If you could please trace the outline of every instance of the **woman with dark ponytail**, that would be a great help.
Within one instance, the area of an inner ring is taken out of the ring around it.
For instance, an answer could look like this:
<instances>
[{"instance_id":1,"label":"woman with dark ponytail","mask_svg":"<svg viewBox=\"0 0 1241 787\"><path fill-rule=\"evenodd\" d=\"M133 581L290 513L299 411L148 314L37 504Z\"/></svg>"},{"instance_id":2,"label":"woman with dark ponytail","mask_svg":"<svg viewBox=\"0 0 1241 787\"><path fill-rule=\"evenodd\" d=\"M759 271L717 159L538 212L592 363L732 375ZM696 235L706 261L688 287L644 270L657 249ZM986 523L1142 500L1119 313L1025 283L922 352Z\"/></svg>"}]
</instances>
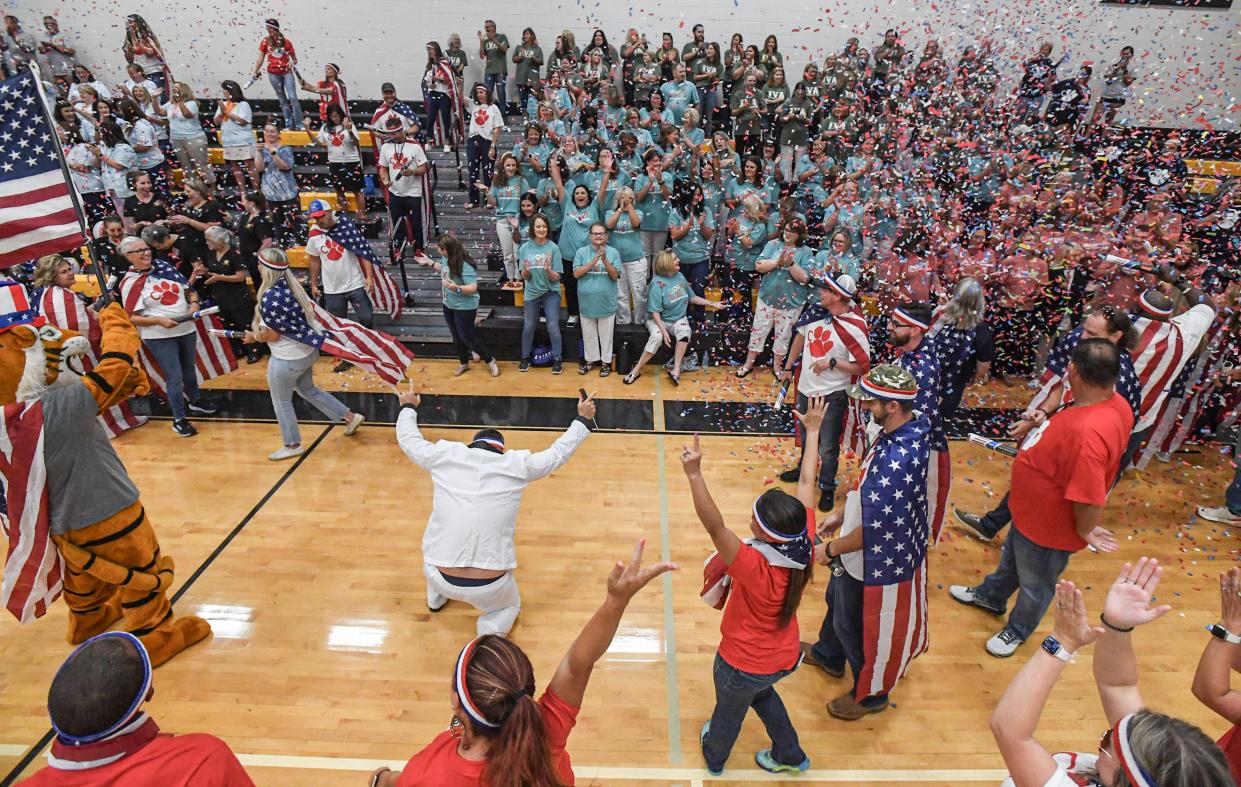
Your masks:
<instances>
[{"instance_id":1,"label":"woman with dark ponytail","mask_svg":"<svg viewBox=\"0 0 1241 787\"><path fill-rule=\"evenodd\" d=\"M564 787L575 782L565 745L578 716L593 667L609 648L626 607L634 595L651 580L677 566L664 562L642 567L643 540L639 541L628 564L618 561L608 577L606 600L579 633L541 696L536 699L536 685L532 665L520 647L505 637L487 634L468 643L459 654L453 670L451 700L453 716L450 728L411 758L400 773L382 767L372 775L371 787Z\"/></svg>"},{"instance_id":2,"label":"woman with dark ponytail","mask_svg":"<svg viewBox=\"0 0 1241 787\"><path fill-rule=\"evenodd\" d=\"M721 642L714 660L715 706L710 720L703 725L699 739L708 772L720 776L749 709L753 708L771 737L772 746L755 753L756 764L770 772L803 772L811 765L774 685L797 669L802 659L796 611L812 573L817 455L808 451L802 460L796 498L776 488L763 492L753 504L749 527L753 537L743 541L728 528L702 477L699 437L695 435L693 447L685 446L681 461L690 485L697 514L717 550L705 565L703 599L713 606L725 608L721 624ZM808 445L815 445L828 406L825 398L813 398L806 413L794 413L806 429Z\"/></svg>"}]
</instances>

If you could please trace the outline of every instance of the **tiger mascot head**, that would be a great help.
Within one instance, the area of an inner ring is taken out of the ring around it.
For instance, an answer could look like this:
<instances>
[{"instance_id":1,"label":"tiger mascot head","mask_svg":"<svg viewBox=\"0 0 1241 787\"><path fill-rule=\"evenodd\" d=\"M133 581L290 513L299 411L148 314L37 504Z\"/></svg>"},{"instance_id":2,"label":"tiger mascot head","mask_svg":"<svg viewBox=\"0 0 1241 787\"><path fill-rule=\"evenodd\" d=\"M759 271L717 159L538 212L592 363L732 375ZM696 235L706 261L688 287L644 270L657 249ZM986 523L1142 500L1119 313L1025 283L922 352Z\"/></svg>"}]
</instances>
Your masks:
<instances>
[{"instance_id":1,"label":"tiger mascot head","mask_svg":"<svg viewBox=\"0 0 1241 787\"><path fill-rule=\"evenodd\" d=\"M50 386L61 384L69 384L78 379L78 374L66 364L69 358L87 354L91 349L88 339L75 331L59 328L46 322L31 305L24 286L16 282L0 282L0 405L39 399Z\"/></svg>"}]
</instances>

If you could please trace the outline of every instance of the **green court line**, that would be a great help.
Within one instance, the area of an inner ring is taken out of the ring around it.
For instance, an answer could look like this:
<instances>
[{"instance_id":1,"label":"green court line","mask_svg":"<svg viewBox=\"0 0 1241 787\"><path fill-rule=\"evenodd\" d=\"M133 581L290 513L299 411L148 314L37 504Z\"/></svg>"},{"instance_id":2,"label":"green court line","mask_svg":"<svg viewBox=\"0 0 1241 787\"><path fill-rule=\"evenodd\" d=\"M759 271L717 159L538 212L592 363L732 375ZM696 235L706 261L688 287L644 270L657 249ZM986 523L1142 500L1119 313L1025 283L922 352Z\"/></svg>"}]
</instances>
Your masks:
<instances>
[{"instance_id":1,"label":"green court line","mask_svg":"<svg viewBox=\"0 0 1241 787\"><path fill-rule=\"evenodd\" d=\"M680 764L682 760L676 649L675 622L674 616L672 574L666 572L662 578L665 661L666 666L669 751L669 761L673 764ZM665 454L666 450L666 441L663 433L656 433L657 464L659 491L661 552L661 561L670 561L670 536ZM655 403L661 402L660 380L657 376Z\"/></svg>"}]
</instances>

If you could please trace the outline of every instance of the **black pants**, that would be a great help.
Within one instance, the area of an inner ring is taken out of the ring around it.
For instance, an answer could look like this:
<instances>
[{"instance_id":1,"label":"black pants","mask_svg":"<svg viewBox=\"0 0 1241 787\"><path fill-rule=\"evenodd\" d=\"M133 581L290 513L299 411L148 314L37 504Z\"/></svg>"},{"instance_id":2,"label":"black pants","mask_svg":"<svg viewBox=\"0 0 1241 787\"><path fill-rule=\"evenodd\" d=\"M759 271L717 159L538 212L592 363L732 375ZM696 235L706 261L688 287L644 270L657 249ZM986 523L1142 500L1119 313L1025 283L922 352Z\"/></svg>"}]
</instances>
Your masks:
<instances>
[{"instance_id":1,"label":"black pants","mask_svg":"<svg viewBox=\"0 0 1241 787\"><path fill-rule=\"evenodd\" d=\"M569 316L575 316L579 315L578 286L578 280L573 274L573 260L563 260L563 271L561 279L566 299L566 314Z\"/></svg>"},{"instance_id":2,"label":"black pants","mask_svg":"<svg viewBox=\"0 0 1241 787\"><path fill-rule=\"evenodd\" d=\"M388 211L394 230L392 239L391 256L392 262L403 258L400 251L402 234L408 240L409 244L415 252L423 250L423 237L421 197L400 196L389 191ZM397 228L403 221L404 227L399 229Z\"/></svg>"},{"instance_id":3,"label":"black pants","mask_svg":"<svg viewBox=\"0 0 1241 787\"><path fill-rule=\"evenodd\" d=\"M482 195L475 184L479 182L487 183L491 181L494 163L490 158L491 140L478 136L470 136L467 141L467 155L469 182L469 202L477 206L482 200Z\"/></svg>"},{"instance_id":4,"label":"black pants","mask_svg":"<svg viewBox=\"0 0 1241 787\"><path fill-rule=\"evenodd\" d=\"M302 222L298 199L283 201L268 201L268 214L273 227L273 237L278 247L287 248L304 244L300 237L300 229Z\"/></svg>"},{"instance_id":5,"label":"black pants","mask_svg":"<svg viewBox=\"0 0 1241 787\"><path fill-rule=\"evenodd\" d=\"M471 358L471 352L477 353L484 362L490 363L494 358L490 351L476 336L475 329L476 309L464 310L452 309L444 304L443 309L444 316L456 348L459 362L466 365Z\"/></svg>"},{"instance_id":6,"label":"black pants","mask_svg":"<svg viewBox=\"0 0 1241 787\"><path fill-rule=\"evenodd\" d=\"M254 315L256 304L254 300L248 298L244 300L232 301L215 299L215 303L220 309L219 316L225 328L230 330L243 331L250 329ZM235 356L251 355L260 345L246 345L239 339L229 339Z\"/></svg>"},{"instance_id":7,"label":"black pants","mask_svg":"<svg viewBox=\"0 0 1241 787\"><path fill-rule=\"evenodd\" d=\"M452 138L451 129L451 101L448 94L438 91L427 91L425 98L426 121L425 132L430 143L435 139L433 131L437 113L440 120L443 137L443 144L449 144Z\"/></svg>"},{"instance_id":8,"label":"black pants","mask_svg":"<svg viewBox=\"0 0 1241 787\"><path fill-rule=\"evenodd\" d=\"M530 84L517 84L516 88L518 96L518 113L524 122L528 115L528 103L531 96L535 94L535 90Z\"/></svg>"}]
</instances>

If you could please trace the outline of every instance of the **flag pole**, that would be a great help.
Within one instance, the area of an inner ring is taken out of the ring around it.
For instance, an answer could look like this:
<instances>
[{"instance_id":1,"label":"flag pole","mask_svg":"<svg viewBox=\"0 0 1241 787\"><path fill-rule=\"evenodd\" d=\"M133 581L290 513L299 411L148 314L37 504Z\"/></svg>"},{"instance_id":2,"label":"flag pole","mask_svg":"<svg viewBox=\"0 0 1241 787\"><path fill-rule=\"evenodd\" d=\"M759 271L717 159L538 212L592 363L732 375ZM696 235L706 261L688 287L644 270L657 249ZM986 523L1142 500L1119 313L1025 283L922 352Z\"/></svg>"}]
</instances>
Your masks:
<instances>
[{"instance_id":1,"label":"flag pole","mask_svg":"<svg viewBox=\"0 0 1241 787\"><path fill-rule=\"evenodd\" d=\"M52 137L52 142L63 175L68 186L68 191L84 238L88 247L90 262L99 287L101 307L106 306L112 301L99 259L98 248L89 227L88 221L65 157L63 147L59 140L54 119L49 108L48 98L43 89L42 75L37 62L31 62L29 66L35 81L35 88L39 98L44 120Z\"/></svg>"}]
</instances>

